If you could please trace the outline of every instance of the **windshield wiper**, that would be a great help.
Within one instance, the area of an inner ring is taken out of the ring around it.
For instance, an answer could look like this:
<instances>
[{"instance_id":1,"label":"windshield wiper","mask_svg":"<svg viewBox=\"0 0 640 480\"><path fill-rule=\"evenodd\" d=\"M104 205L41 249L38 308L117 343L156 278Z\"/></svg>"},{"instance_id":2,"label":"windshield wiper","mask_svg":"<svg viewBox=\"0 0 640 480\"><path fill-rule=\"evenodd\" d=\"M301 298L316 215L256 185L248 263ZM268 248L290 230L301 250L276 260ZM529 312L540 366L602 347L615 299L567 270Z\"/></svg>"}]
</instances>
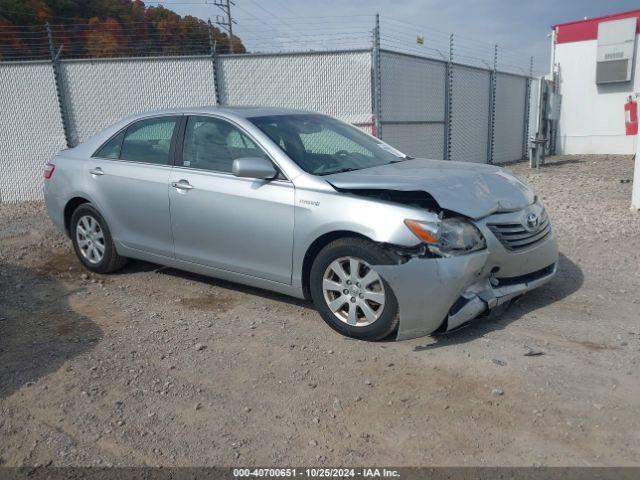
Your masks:
<instances>
[{"instance_id":1,"label":"windshield wiper","mask_svg":"<svg viewBox=\"0 0 640 480\"><path fill-rule=\"evenodd\" d=\"M402 158L397 160L390 161L391 164L398 163L409 160L413 160L416 157L406 156Z\"/></svg>"},{"instance_id":2,"label":"windshield wiper","mask_svg":"<svg viewBox=\"0 0 640 480\"><path fill-rule=\"evenodd\" d=\"M324 176L325 175L329 175L338 173L342 173L351 171L360 170L360 168L346 167L341 169L333 171L320 173L318 175Z\"/></svg>"}]
</instances>

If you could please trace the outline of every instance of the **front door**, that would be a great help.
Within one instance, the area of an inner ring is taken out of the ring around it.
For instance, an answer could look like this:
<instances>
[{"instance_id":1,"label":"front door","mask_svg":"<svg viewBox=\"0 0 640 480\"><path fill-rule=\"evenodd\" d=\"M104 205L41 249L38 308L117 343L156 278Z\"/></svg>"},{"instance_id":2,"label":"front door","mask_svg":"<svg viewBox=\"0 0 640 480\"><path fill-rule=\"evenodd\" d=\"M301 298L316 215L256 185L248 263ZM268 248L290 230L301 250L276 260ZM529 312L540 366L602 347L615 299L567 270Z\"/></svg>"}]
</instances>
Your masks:
<instances>
[{"instance_id":1,"label":"front door","mask_svg":"<svg viewBox=\"0 0 640 480\"><path fill-rule=\"evenodd\" d=\"M235 177L231 172L233 159L245 157L268 157L247 134L225 120L213 117L193 116L187 119L182 149L178 147L176 163L171 173L169 190L171 219L176 258L183 260L224 270L287 284L291 282L294 216L294 185L285 179L265 180Z\"/></svg>"}]
</instances>

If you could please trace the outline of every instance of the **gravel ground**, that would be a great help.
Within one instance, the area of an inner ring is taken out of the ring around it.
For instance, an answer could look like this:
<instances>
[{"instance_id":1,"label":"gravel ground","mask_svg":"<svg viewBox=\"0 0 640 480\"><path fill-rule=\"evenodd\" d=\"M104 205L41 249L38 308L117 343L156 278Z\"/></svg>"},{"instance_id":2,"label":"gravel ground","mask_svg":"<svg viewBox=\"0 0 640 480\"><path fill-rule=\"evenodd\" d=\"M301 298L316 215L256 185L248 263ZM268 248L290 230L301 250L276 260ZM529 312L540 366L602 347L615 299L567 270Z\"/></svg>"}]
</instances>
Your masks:
<instances>
[{"instance_id":1,"label":"gravel ground","mask_svg":"<svg viewBox=\"0 0 640 480\"><path fill-rule=\"evenodd\" d=\"M526 296L501 315L494 315L456 333L401 342L365 343L342 338L326 326L308 303L263 291L134 261L124 271L104 277L84 271L72 253L69 240L53 228L40 204L0 205L0 465L386 465L640 465L640 287L640 215L629 210L633 166L630 157L554 157L538 172L520 164L509 167L537 190L551 212L562 253L560 274L550 283Z\"/></svg>"}]
</instances>

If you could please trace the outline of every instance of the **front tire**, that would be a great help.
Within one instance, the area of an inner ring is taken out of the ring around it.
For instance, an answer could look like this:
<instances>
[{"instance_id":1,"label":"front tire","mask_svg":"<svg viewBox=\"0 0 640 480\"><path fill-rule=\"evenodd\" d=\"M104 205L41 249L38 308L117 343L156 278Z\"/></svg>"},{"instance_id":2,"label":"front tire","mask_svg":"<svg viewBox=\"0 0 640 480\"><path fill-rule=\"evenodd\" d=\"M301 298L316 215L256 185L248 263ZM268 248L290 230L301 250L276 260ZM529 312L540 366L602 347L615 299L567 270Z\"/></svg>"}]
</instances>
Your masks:
<instances>
[{"instance_id":1,"label":"front tire","mask_svg":"<svg viewBox=\"0 0 640 480\"><path fill-rule=\"evenodd\" d=\"M93 272L103 274L110 273L122 268L127 262L126 258L120 256L116 251L110 231L103 217L94 206L89 203L84 203L77 207L71 218L71 237L76 255L85 267Z\"/></svg>"},{"instance_id":2,"label":"front tire","mask_svg":"<svg viewBox=\"0 0 640 480\"><path fill-rule=\"evenodd\" d=\"M377 244L362 238L349 237L333 241L322 249L314 260L310 275L310 291L313 302L325 322L333 329L346 336L362 340L373 341L383 339L396 330L399 321L397 300L390 286L375 270L375 265L386 265L394 263L392 256Z\"/></svg>"}]
</instances>

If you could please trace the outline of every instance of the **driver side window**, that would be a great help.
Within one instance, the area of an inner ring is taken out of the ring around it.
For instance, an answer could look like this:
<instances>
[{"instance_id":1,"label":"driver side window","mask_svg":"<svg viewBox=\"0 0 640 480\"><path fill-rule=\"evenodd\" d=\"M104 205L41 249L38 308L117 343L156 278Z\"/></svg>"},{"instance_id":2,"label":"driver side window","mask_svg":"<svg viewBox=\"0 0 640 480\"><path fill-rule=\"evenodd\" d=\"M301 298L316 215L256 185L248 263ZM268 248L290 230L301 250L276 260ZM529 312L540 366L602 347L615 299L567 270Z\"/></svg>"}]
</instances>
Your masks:
<instances>
[{"instance_id":1,"label":"driver side window","mask_svg":"<svg viewBox=\"0 0 640 480\"><path fill-rule=\"evenodd\" d=\"M182 155L182 166L198 169L227 173L232 173L233 160L245 157L258 157L268 159L268 157L248 136L226 121L210 117L192 116L188 118L184 139Z\"/></svg>"}]
</instances>

